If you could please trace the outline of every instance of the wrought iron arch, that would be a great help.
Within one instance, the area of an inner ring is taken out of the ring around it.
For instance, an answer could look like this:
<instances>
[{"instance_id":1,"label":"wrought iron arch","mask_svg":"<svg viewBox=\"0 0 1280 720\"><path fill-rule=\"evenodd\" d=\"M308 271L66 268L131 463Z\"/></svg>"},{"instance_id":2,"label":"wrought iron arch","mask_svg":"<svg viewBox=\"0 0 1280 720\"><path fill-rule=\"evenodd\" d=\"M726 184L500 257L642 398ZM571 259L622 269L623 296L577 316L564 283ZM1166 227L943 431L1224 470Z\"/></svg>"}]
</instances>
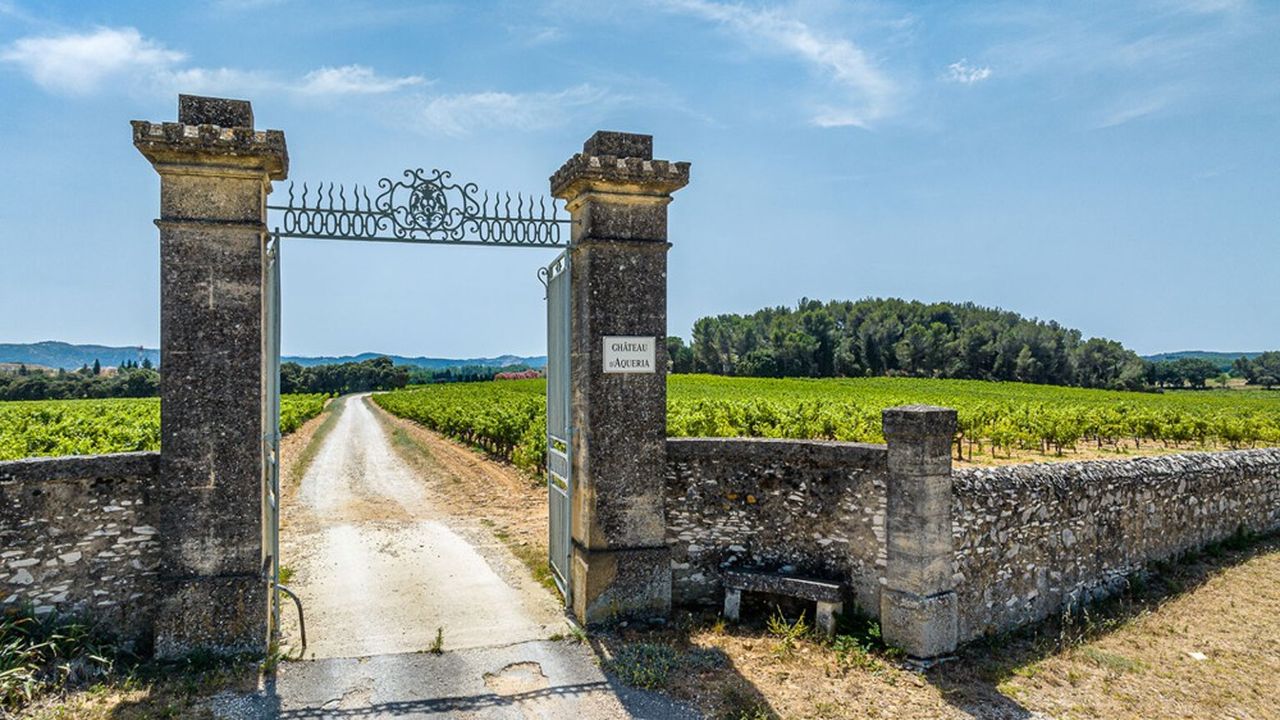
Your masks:
<instances>
[{"instance_id":1,"label":"wrought iron arch","mask_svg":"<svg viewBox=\"0 0 1280 720\"><path fill-rule=\"evenodd\" d=\"M470 245L496 245L551 248L569 245L565 226L570 223L557 200L535 195L481 192L477 184L453 182L451 172L434 169L430 173L420 168L405 170L401 179L383 178L377 182L377 189L372 196L368 185L302 184L300 193L295 183L288 184L287 204L266 206L281 213L273 233L276 237Z\"/></svg>"}]
</instances>

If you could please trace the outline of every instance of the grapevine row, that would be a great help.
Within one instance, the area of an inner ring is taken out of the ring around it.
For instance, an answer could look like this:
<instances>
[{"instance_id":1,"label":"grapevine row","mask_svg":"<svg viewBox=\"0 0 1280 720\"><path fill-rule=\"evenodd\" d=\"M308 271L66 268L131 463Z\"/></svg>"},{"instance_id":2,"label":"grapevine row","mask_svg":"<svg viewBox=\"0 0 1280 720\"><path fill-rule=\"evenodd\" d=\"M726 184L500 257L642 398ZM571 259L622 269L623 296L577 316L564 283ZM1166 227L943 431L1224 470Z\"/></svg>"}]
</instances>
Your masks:
<instances>
[{"instance_id":1,"label":"grapevine row","mask_svg":"<svg viewBox=\"0 0 1280 720\"><path fill-rule=\"evenodd\" d=\"M158 450L160 446L160 402L158 398L130 399L53 400L0 402L0 461L27 457L109 453ZM286 435L323 410L327 396L323 394L282 395L280 431Z\"/></svg>"},{"instance_id":2,"label":"grapevine row","mask_svg":"<svg viewBox=\"0 0 1280 720\"><path fill-rule=\"evenodd\" d=\"M882 442L880 419L882 408L924 402L958 409L957 452L985 450L1010 457L1017 450L1059 454L1086 444L1100 448L1155 443L1167 448L1280 446L1280 395L1262 392L1134 393L1012 383L898 378L787 380L683 375L669 378L668 431L670 436L760 437ZM428 386L375 395L375 401L388 411L475 446L533 472L545 465L545 380L513 381Z\"/></svg>"}]
</instances>

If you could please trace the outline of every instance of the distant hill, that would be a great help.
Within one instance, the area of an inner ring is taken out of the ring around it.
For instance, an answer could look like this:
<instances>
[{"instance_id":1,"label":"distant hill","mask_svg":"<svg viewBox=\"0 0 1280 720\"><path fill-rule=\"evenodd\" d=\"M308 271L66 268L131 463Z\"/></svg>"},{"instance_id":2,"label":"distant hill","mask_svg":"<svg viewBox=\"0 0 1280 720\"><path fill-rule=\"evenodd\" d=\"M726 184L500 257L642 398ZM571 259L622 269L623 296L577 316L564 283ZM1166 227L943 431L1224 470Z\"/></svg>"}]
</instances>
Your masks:
<instances>
[{"instance_id":1,"label":"distant hill","mask_svg":"<svg viewBox=\"0 0 1280 720\"><path fill-rule=\"evenodd\" d=\"M397 365L413 366L434 369L469 366L500 367L516 365L526 365L533 368L545 367L547 360L545 356L525 356L503 355L498 357L457 359L422 357L411 357L373 353L362 353L357 355L335 356L283 356L281 362L294 362L307 367L348 362L358 362L379 357L388 357Z\"/></svg>"},{"instance_id":2,"label":"distant hill","mask_svg":"<svg viewBox=\"0 0 1280 720\"><path fill-rule=\"evenodd\" d=\"M98 360L105 367L118 367L128 360L141 364L145 358L158 367L160 359L159 350L140 346L120 347L68 343L56 341L22 344L0 343L0 363L23 364L74 370ZM525 357L510 355L488 358L453 359L388 355L396 364L434 369L468 366L500 367L518 365L540 368L546 365L546 356ZM358 361L383 356L378 353L364 353L357 355L331 357L287 356L282 358L282 362L294 362L306 366Z\"/></svg>"},{"instance_id":3,"label":"distant hill","mask_svg":"<svg viewBox=\"0 0 1280 720\"><path fill-rule=\"evenodd\" d=\"M1202 351L1197 350L1193 351L1179 351L1143 356L1144 360L1151 362L1172 361L1185 358L1209 360L1219 367L1219 369L1225 372L1231 369L1232 365L1236 359L1243 356L1252 359L1262 353L1258 352L1232 352Z\"/></svg>"},{"instance_id":4,"label":"distant hill","mask_svg":"<svg viewBox=\"0 0 1280 720\"><path fill-rule=\"evenodd\" d=\"M154 366L159 363L159 351L138 346L126 347L116 347L97 345L78 345L55 341L45 341L31 344L0 344L0 363L18 363L73 370L86 365L92 365L96 359L104 367L117 367L128 361L135 361L140 364L148 358Z\"/></svg>"},{"instance_id":5,"label":"distant hill","mask_svg":"<svg viewBox=\"0 0 1280 720\"><path fill-rule=\"evenodd\" d=\"M25 368L29 372L41 372L47 374L54 373L55 369L40 365L25 363L18 363L0 362L0 372L15 372Z\"/></svg>"}]
</instances>

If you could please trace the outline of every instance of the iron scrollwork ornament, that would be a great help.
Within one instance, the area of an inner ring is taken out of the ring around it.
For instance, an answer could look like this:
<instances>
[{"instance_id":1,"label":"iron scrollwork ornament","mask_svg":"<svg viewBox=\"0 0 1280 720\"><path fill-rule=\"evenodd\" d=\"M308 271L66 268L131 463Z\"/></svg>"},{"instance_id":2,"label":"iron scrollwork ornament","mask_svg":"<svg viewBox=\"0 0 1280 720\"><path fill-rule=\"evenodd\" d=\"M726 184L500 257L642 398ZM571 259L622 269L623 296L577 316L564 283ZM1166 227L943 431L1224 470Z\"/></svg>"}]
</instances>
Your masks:
<instances>
[{"instance_id":1,"label":"iron scrollwork ornament","mask_svg":"<svg viewBox=\"0 0 1280 720\"><path fill-rule=\"evenodd\" d=\"M410 169L398 180L383 177L377 184L380 191L372 198L366 186L343 186L324 182L313 188L304 182L299 196L293 183L289 184L287 205L267 207L283 212L277 234L283 237L372 240L456 244L494 244L541 247L561 247L567 244L561 233L570 220L562 216L559 204L544 197L481 192L475 183L453 183L449 171Z\"/></svg>"}]
</instances>

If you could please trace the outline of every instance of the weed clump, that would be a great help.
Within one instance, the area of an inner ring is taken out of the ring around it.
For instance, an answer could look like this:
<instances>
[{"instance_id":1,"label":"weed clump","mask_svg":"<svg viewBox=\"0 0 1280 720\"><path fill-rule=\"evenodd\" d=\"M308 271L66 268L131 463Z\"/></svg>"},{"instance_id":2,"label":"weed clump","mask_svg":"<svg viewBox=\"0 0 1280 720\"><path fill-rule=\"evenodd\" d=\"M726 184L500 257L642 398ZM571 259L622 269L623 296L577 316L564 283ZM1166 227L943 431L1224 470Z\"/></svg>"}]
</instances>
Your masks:
<instances>
[{"instance_id":1,"label":"weed clump","mask_svg":"<svg viewBox=\"0 0 1280 720\"><path fill-rule=\"evenodd\" d=\"M660 689L666 687L671 673L681 665L679 653L669 645L658 643L633 643L624 646L618 651L614 658L606 662L605 669L616 675L627 685L644 689Z\"/></svg>"},{"instance_id":2,"label":"weed clump","mask_svg":"<svg viewBox=\"0 0 1280 720\"><path fill-rule=\"evenodd\" d=\"M51 691L94 681L110 675L118 659L128 655L117 648L108 636L87 623L51 615L39 616L27 610L12 610L0 615L0 711L15 710Z\"/></svg>"},{"instance_id":3,"label":"weed clump","mask_svg":"<svg viewBox=\"0 0 1280 720\"><path fill-rule=\"evenodd\" d=\"M810 634L811 628L806 622L803 610L794 623L787 621L780 608L767 620L767 628L769 633L778 639L773 648L773 654L780 659L785 660L792 657L800 641Z\"/></svg>"}]
</instances>

